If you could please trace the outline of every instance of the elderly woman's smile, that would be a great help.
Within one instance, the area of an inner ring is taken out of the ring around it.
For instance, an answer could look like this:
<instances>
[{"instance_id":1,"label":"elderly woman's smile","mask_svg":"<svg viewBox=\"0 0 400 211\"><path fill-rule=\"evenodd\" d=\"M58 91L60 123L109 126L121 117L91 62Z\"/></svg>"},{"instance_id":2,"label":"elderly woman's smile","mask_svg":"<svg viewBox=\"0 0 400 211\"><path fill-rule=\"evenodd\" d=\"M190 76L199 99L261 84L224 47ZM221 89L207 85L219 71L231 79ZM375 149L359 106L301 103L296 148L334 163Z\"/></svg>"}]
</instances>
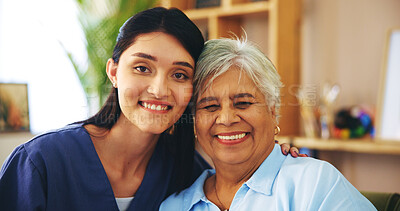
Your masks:
<instances>
[{"instance_id":1,"label":"elderly woman's smile","mask_svg":"<svg viewBox=\"0 0 400 211\"><path fill-rule=\"evenodd\" d=\"M229 144L227 145L233 144L237 144L243 142L249 136L245 136L249 133L243 132L231 132L229 133L218 133L220 134L216 135L216 139L222 144Z\"/></svg>"}]
</instances>

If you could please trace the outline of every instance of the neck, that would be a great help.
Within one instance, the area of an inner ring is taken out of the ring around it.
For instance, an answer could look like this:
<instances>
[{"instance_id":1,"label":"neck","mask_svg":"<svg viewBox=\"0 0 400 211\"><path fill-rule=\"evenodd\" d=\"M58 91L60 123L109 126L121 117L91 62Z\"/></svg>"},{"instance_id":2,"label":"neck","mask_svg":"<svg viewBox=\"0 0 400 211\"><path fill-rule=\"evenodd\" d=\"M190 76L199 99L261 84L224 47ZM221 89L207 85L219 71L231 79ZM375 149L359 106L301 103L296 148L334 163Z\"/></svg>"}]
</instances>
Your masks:
<instances>
[{"instance_id":1,"label":"neck","mask_svg":"<svg viewBox=\"0 0 400 211\"><path fill-rule=\"evenodd\" d=\"M266 159L273 149L274 145L269 148L258 158L252 158L245 162L232 164L222 162L217 160L213 160L214 166L215 164L216 174L208 178L205 185L204 190L207 198L215 204L222 210L229 209L232 201L236 193L243 184L244 183L251 178L251 177L261 164Z\"/></svg>"},{"instance_id":2,"label":"neck","mask_svg":"<svg viewBox=\"0 0 400 211\"><path fill-rule=\"evenodd\" d=\"M114 197L130 197L135 195L144 177L147 166L156 146L160 134L153 134L145 133L125 119L122 115L114 126L109 130L102 129L92 125L85 126L91 135L92 141L98 155L106 173L114 193Z\"/></svg>"},{"instance_id":3,"label":"neck","mask_svg":"<svg viewBox=\"0 0 400 211\"><path fill-rule=\"evenodd\" d=\"M97 126L89 125L86 128L92 136L93 143L100 158L103 164L113 168L114 170L122 173L128 171L133 172L140 168L145 168L154 150L160 135L158 134L151 134L140 131L137 127L125 120L121 120L122 116L109 131L105 131L96 127Z\"/></svg>"},{"instance_id":4,"label":"neck","mask_svg":"<svg viewBox=\"0 0 400 211\"><path fill-rule=\"evenodd\" d=\"M249 179L254 172L255 172L256 168L252 168L244 170L240 167L219 165L215 163L216 174L212 176L207 179L205 184L204 189L206 197L216 205L222 210L229 210L234 197L236 193L243 184L245 182Z\"/></svg>"},{"instance_id":5,"label":"neck","mask_svg":"<svg viewBox=\"0 0 400 211\"><path fill-rule=\"evenodd\" d=\"M251 177L258 168L267 157L268 157L269 153L267 153L261 157L254 159L254 158L248 161L241 163L229 164L217 161L218 160L213 160L213 162L215 166L216 172L215 176L216 175L218 182L219 183L220 182L224 183L223 187L228 186L234 186L238 185L240 186L245 182L251 178Z\"/></svg>"}]
</instances>

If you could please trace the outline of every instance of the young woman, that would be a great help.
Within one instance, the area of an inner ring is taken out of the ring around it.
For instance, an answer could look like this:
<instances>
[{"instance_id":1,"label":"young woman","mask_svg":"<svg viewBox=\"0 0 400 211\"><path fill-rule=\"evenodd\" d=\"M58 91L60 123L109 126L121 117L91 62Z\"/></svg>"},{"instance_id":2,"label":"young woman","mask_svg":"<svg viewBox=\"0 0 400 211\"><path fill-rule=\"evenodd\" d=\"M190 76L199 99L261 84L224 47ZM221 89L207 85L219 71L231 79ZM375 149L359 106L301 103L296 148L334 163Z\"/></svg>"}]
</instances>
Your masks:
<instances>
[{"instance_id":1,"label":"young woman","mask_svg":"<svg viewBox=\"0 0 400 211\"><path fill-rule=\"evenodd\" d=\"M113 86L109 97L99 112L87 120L70 125L64 128L43 134L16 148L3 165L0 174L0 210L157 210L161 202L170 194L188 187L203 170L211 167L194 151L193 130L193 122L188 105L193 91L192 81L197 60L203 48L204 42L202 35L198 28L178 9L153 8L142 12L130 18L121 28L112 57L107 63L107 74Z\"/></svg>"}]
</instances>

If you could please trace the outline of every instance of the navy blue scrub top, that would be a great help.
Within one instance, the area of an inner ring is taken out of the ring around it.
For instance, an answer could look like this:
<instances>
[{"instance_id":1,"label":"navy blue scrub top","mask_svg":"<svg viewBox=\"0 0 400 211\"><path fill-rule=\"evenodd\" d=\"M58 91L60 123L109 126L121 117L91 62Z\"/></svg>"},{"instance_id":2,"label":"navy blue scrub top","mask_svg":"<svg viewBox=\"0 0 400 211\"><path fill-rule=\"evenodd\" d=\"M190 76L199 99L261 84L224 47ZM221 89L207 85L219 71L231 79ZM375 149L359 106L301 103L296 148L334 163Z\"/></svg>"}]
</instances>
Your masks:
<instances>
[{"instance_id":1,"label":"navy blue scrub top","mask_svg":"<svg viewBox=\"0 0 400 211\"><path fill-rule=\"evenodd\" d=\"M0 172L0 210L118 210L112 188L89 135L85 128L80 124L70 126L38 136L16 148L10 155L3 165ZM172 156L168 156L167 144L159 141L147 167L144 178L131 203L128 210L157 210L163 200L178 188L173 186L174 164ZM193 180L199 176L203 170L210 167L200 155L196 153L195 160L194 176Z\"/></svg>"}]
</instances>

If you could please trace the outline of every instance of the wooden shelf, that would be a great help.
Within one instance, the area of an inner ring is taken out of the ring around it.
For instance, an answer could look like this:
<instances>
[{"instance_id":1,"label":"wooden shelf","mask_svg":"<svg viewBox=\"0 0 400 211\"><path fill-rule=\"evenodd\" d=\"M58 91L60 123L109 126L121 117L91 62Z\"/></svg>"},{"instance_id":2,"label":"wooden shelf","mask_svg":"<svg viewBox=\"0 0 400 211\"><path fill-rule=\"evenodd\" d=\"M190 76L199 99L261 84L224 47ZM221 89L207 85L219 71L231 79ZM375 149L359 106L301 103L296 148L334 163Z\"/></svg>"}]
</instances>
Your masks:
<instances>
[{"instance_id":1,"label":"wooden shelf","mask_svg":"<svg viewBox=\"0 0 400 211\"><path fill-rule=\"evenodd\" d=\"M189 9L184 11L187 16L192 20L195 21L193 20L203 19L211 17L222 17L237 16L241 16L251 14L265 13L269 11L271 8L271 3L266 1L262 1L260 2L256 2L236 4L224 7L216 7L196 9Z\"/></svg>"},{"instance_id":2,"label":"wooden shelf","mask_svg":"<svg viewBox=\"0 0 400 211\"><path fill-rule=\"evenodd\" d=\"M392 141L369 139L348 139L344 140L340 139L322 139L316 138L296 137L286 138L286 141L292 145L301 148L307 148L316 150L327 151L338 151L360 153L375 154L379 154L400 155L400 141Z\"/></svg>"}]
</instances>

